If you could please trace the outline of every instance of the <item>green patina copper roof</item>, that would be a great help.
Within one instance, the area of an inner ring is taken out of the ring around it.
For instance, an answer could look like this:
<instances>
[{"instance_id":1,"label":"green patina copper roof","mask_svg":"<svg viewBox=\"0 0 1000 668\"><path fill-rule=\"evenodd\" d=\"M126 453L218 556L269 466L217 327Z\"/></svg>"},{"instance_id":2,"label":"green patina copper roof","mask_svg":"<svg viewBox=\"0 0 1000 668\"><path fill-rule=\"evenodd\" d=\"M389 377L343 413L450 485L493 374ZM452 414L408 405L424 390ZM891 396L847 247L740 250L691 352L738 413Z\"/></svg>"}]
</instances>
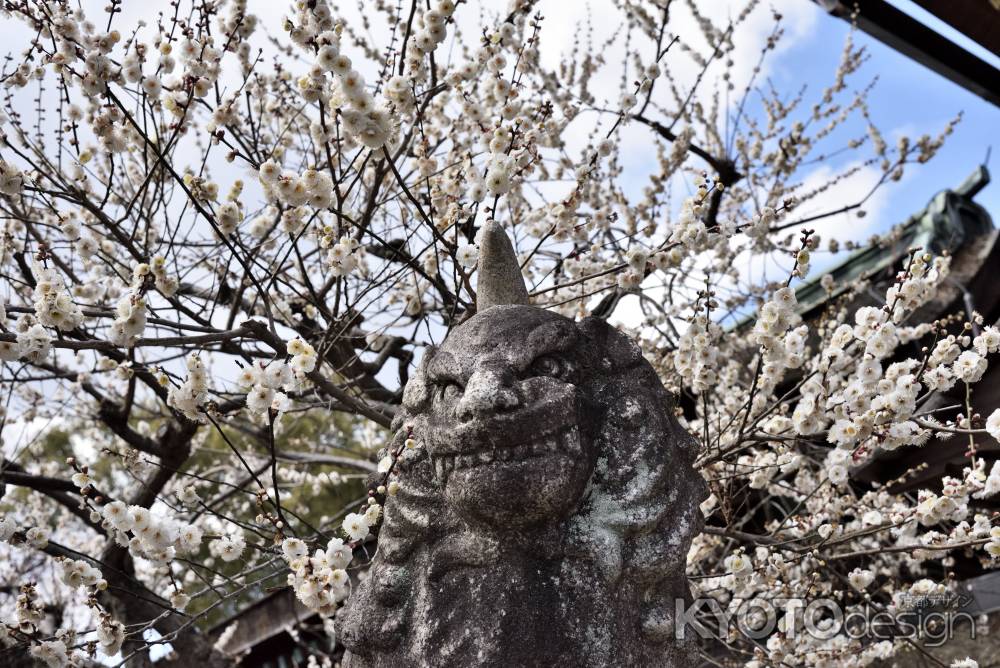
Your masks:
<instances>
[{"instance_id":1,"label":"green patina copper roof","mask_svg":"<svg viewBox=\"0 0 1000 668\"><path fill-rule=\"evenodd\" d=\"M837 287L831 295L821 285L819 276L807 281L796 290L800 313L808 312L848 289L854 281L886 270L906 256L911 249L918 248L933 254L953 253L993 229L993 223L987 211L971 199L991 180L986 166L979 166L959 187L937 193L923 210L911 216L902 226L901 235L891 246L873 246L854 252L841 263L823 272L833 276Z\"/></svg>"}]
</instances>

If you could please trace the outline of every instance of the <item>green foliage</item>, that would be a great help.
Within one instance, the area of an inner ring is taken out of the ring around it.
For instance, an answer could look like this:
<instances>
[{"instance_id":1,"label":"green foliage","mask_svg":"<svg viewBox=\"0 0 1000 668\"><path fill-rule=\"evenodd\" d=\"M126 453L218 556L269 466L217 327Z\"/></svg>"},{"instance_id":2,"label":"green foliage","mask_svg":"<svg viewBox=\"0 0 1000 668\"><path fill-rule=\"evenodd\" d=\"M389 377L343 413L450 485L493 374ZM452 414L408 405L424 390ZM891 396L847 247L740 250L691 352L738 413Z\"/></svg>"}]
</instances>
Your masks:
<instances>
[{"instance_id":1,"label":"green foliage","mask_svg":"<svg viewBox=\"0 0 1000 668\"><path fill-rule=\"evenodd\" d=\"M287 535L314 536L313 528L319 531L319 539L340 536L339 518L356 507L366 496L366 474L359 468L329 464L300 463L279 459L279 487L281 507L290 527ZM274 448L277 453L332 454L352 459L371 460L374 453L364 446L361 434L367 421L346 414L312 410L284 415L275 427ZM246 471L233 449L239 451L252 467L270 460L269 431L265 423L257 433L249 434L224 427L225 437L213 428L185 465L185 470L209 470L223 458L227 466ZM209 612L200 623L205 628L216 626L254 602L270 595L285 585L286 564L280 561L256 575L265 580ZM275 511L270 503L260 509L251 493L234 493L214 510L228 517L252 519L259 511ZM242 558L230 563L215 560L210 569L226 577L234 576L246 569ZM198 483L199 492L203 500L208 501L231 490L228 486ZM200 612L216 603L217 597L205 596L191 603L188 613ZM193 564L203 564L210 558L206 539L201 554L191 559L192 565L206 577L212 577L209 571ZM248 557L255 548L250 544L266 547L266 539L277 540L276 536L257 535L248 531ZM308 482L283 479L282 474L290 469L319 479ZM271 468L256 476L270 493L271 487ZM256 483L250 483L245 490L257 489Z\"/></svg>"}]
</instances>

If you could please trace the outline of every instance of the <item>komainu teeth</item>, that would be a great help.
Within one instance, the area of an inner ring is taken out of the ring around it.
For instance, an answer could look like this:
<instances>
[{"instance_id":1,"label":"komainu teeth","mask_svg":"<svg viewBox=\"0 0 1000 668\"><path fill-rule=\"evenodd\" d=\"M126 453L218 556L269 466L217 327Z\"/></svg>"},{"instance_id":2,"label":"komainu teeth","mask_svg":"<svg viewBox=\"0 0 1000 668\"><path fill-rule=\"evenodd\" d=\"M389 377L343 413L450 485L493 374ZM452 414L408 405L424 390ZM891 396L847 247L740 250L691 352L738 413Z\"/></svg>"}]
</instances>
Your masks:
<instances>
[{"instance_id":1,"label":"komainu teeth","mask_svg":"<svg viewBox=\"0 0 1000 668\"><path fill-rule=\"evenodd\" d=\"M462 469L499 462L518 461L533 457L564 453L574 456L582 453L578 428L574 426L548 438L492 450L485 450L463 455L443 455L435 460L435 470L441 479L456 469Z\"/></svg>"}]
</instances>

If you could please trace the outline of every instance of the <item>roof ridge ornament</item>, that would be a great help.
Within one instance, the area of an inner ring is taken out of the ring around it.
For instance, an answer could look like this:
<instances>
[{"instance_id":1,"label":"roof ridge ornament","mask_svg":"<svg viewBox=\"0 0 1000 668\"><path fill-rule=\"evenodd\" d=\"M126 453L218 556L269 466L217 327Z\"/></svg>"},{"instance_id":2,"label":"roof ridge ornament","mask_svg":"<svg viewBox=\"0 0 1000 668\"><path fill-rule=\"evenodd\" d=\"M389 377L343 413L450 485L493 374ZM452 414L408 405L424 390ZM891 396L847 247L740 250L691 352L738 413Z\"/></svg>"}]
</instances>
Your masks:
<instances>
[{"instance_id":1,"label":"roof ridge ornament","mask_svg":"<svg viewBox=\"0 0 1000 668\"><path fill-rule=\"evenodd\" d=\"M493 306L502 305L529 304L529 296L523 278L517 257L510 239L498 222L489 218L481 228L479 241L480 251L478 267L479 275L477 289L477 311L481 312Z\"/></svg>"}]
</instances>

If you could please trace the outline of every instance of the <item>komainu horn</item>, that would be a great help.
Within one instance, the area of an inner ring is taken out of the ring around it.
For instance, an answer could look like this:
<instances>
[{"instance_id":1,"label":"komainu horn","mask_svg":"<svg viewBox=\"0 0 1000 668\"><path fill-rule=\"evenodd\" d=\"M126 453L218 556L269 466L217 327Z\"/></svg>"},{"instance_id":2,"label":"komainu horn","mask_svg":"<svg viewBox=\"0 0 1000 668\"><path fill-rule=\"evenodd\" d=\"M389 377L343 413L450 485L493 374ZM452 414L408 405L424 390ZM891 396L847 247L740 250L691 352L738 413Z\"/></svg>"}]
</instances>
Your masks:
<instances>
[{"instance_id":1,"label":"komainu horn","mask_svg":"<svg viewBox=\"0 0 1000 668\"><path fill-rule=\"evenodd\" d=\"M698 505L706 496L705 483L692 467L696 444L674 418L672 399L634 342L598 318L575 321L530 305L510 240L493 221L480 234L479 312L453 331L439 348L428 350L405 390L392 449L411 433L421 446L405 452L397 464L399 493L387 501L376 557L337 621L347 668L397 668L405 666L694 666L691 628L678 640L673 617L690 599L684 563L692 537L702 528Z\"/></svg>"}]
</instances>

